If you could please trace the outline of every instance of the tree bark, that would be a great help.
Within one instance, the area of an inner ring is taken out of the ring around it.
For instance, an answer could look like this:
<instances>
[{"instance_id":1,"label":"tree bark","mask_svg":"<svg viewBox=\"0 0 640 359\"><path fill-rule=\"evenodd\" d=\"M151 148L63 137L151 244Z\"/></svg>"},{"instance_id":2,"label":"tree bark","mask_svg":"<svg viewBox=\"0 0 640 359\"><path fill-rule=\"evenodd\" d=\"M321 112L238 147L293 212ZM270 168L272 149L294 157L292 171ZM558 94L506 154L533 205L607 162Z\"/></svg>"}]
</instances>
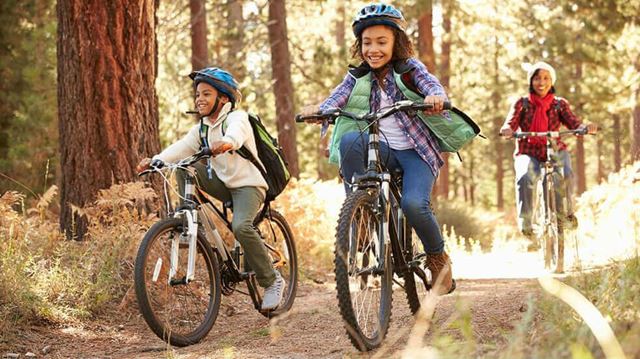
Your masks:
<instances>
[{"instance_id":1,"label":"tree bark","mask_svg":"<svg viewBox=\"0 0 640 359\"><path fill-rule=\"evenodd\" d=\"M130 181L137 178L133 168L141 157L159 152L158 117L157 98L154 86L157 73L157 45L155 33L157 1L129 1L117 0L106 2L95 0L58 0L56 9L58 20L57 64L61 175L61 210L60 225L69 238L82 239L87 230L88 220L70 206L80 207L94 200L98 190L108 188L113 184Z\"/></svg>"},{"instance_id":2,"label":"tree bark","mask_svg":"<svg viewBox=\"0 0 640 359\"><path fill-rule=\"evenodd\" d=\"M494 51L493 62L494 82L493 86L494 90L492 96L492 101L493 113L497 115L493 118L493 129L494 133L499 133L501 127L504 119L498 115L500 112L500 97L498 90L501 88L500 83L499 52L501 48L497 36L494 39ZM504 185L503 181L504 177L504 149L503 142L499 140L494 141L495 155L494 160L495 158L496 173L495 177L496 185L496 205L498 210L504 210Z\"/></svg>"},{"instance_id":3,"label":"tree bark","mask_svg":"<svg viewBox=\"0 0 640 359\"><path fill-rule=\"evenodd\" d=\"M596 140L596 144L597 166L597 170L596 179L597 183L601 183L605 176L605 172L604 165L602 159L602 151L603 141L602 136L599 136Z\"/></svg>"},{"instance_id":4,"label":"tree bark","mask_svg":"<svg viewBox=\"0 0 640 359\"><path fill-rule=\"evenodd\" d=\"M443 14L443 31L439 69L440 81L448 94L450 85L450 60L451 38L451 16L453 8L452 0L442 0ZM450 183L450 178L449 153L442 153L444 164L440 171L438 182L438 194L444 198L445 200L448 199Z\"/></svg>"},{"instance_id":5,"label":"tree bark","mask_svg":"<svg viewBox=\"0 0 640 359\"><path fill-rule=\"evenodd\" d=\"M245 54L243 50L245 48L244 43L244 28L243 5L241 0L229 0L228 3L229 22L228 35L228 55L229 67L236 78L240 81L245 78L246 74L245 62L244 61Z\"/></svg>"},{"instance_id":6,"label":"tree bark","mask_svg":"<svg viewBox=\"0 0 640 359\"><path fill-rule=\"evenodd\" d=\"M299 175L298 156L296 144L296 128L294 122L294 99L293 87L291 79L290 62L290 55L288 45L288 40L286 20L286 12L284 0L273 0L269 2L269 15L268 32L271 49L271 57L272 71L274 83L274 93L276 101L276 111L278 136L279 144L282 146L285 158L288 162L290 174L298 179Z\"/></svg>"},{"instance_id":7,"label":"tree bark","mask_svg":"<svg viewBox=\"0 0 640 359\"><path fill-rule=\"evenodd\" d=\"M189 0L190 12L191 19L190 24L191 24L190 31L192 47L191 59L192 69L193 71L205 68L209 63L208 57L207 40L206 13L205 0Z\"/></svg>"},{"instance_id":8,"label":"tree bark","mask_svg":"<svg viewBox=\"0 0 640 359\"><path fill-rule=\"evenodd\" d=\"M635 106L634 106L631 132L632 136L631 143L632 143L631 152L631 158L632 162L640 161L640 87L636 88L635 101ZM635 67L638 73L640 71L640 55L636 60Z\"/></svg>"},{"instance_id":9,"label":"tree bark","mask_svg":"<svg viewBox=\"0 0 640 359\"><path fill-rule=\"evenodd\" d=\"M425 64L430 73L435 74L436 68L435 53L433 45L434 40L432 27L433 27L432 19L433 19L433 0L426 0L420 16L418 20L418 50L421 61Z\"/></svg>"},{"instance_id":10,"label":"tree bark","mask_svg":"<svg viewBox=\"0 0 640 359\"><path fill-rule=\"evenodd\" d=\"M620 115L614 113L613 118L613 134L614 156L614 172L619 172L621 168L622 161L621 156L621 139L622 133L621 135L620 120Z\"/></svg>"}]
</instances>

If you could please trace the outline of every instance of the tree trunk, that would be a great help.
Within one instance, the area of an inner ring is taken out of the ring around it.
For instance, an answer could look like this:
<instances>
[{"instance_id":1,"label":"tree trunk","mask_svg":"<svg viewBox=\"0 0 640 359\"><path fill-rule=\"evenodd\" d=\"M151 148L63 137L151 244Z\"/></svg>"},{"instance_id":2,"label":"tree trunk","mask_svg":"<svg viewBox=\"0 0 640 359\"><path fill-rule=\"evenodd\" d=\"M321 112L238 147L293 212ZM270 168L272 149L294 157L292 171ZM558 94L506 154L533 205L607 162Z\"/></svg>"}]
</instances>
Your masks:
<instances>
[{"instance_id":1,"label":"tree trunk","mask_svg":"<svg viewBox=\"0 0 640 359\"><path fill-rule=\"evenodd\" d=\"M614 172L619 172L621 168L622 161L621 156L621 135L622 137L620 126L620 116L617 114L613 114L613 134L614 156Z\"/></svg>"},{"instance_id":2,"label":"tree trunk","mask_svg":"<svg viewBox=\"0 0 640 359\"><path fill-rule=\"evenodd\" d=\"M229 22L228 35L228 60L230 65L229 68L235 77L240 81L245 78L246 74L245 62L244 43L244 28L243 5L241 0L229 0L228 3Z\"/></svg>"},{"instance_id":3,"label":"tree trunk","mask_svg":"<svg viewBox=\"0 0 640 359\"><path fill-rule=\"evenodd\" d=\"M106 2L95 0L58 0L57 5L58 28L57 57L59 122L61 175L61 210L60 225L69 238L81 239L87 230L88 220L70 206L80 207L94 200L98 190L108 188L113 184L130 181L137 178L133 168L141 157L159 152L158 117L157 98L154 86L157 73L157 49L155 31L157 1L129 1L117 0Z\"/></svg>"},{"instance_id":4,"label":"tree trunk","mask_svg":"<svg viewBox=\"0 0 640 359\"><path fill-rule=\"evenodd\" d=\"M596 179L597 183L601 183L605 176L604 170L605 171L602 159L602 152L603 140L602 136L599 136L596 140L596 144L597 166L597 170Z\"/></svg>"},{"instance_id":5,"label":"tree trunk","mask_svg":"<svg viewBox=\"0 0 640 359\"><path fill-rule=\"evenodd\" d=\"M578 136L576 143L576 166L577 188L577 194L579 195L585 192L587 187L586 186L585 161L584 142L583 136ZM583 103L581 97L580 85L576 85L576 98L578 99L576 103L576 113L582 113ZM575 70L576 70L575 74L576 84L580 84L582 77L582 62L577 62Z\"/></svg>"},{"instance_id":6,"label":"tree trunk","mask_svg":"<svg viewBox=\"0 0 640 359\"><path fill-rule=\"evenodd\" d=\"M268 30L271 49L271 57L272 71L274 83L274 93L276 101L276 109L278 136L279 143L283 149L284 155L289 165L289 171L293 177L299 177L298 155L296 145L296 128L294 122L293 96L294 97L290 68L290 55L288 45L288 40L286 20L286 12L284 0L273 0L269 2L269 15Z\"/></svg>"},{"instance_id":7,"label":"tree trunk","mask_svg":"<svg viewBox=\"0 0 640 359\"><path fill-rule=\"evenodd\" d=\"M190 0L189 2L191 19L190 23L191 25L190 29L192 48L191 59L192 69L193 71L205 68L209 63L208 59L207 38L206 13L205 0Z\"/></svg>"},{"instance_id":8,"label":"tree trunk","mask_svg":"<svg viewBox=\"0 0 640 359\"><path fill-rule=\"evenodd\" d=\"M494 90L492 96L492 111L496 115L493 120L493 129L494 133L499 133L503 120L498 114L500 113L500 100L499 89L501 88L500 83L499 52L501 48L497 36L494 39L494 47L495 45L493 60L494 82L493 86ZM504 210L504 185L503 181L504 177L504 148L503 141L499 140L494 140L496 175L495 174L496 188L496 205L498 210Z\"/></svg>"},{"instance_id":9,"label":"tree trunk","mask_svg":"<svg viewBox=\"0 0 640 359\"><path fill-rule=\"evenodd\" d=\"M439 72L439 78L442 85L448 93L450 84L450 60L451 38L451 18L453 7L452 0L442 0L443 14L443 31L440 59ZM445 200L448 199L450 183L450 178L449 153L442 153L444 164L440 171L438 182L438 192Z\"/></svg>"},{"instance_id":10,"label":"tree trunk","mask_svg":"<svg viewBox=\"0 0 640 359\"><path fill-rule=\"evenodd\" d=\"M327 162L328 150L328 142L330 137L330 133L327 133L324 137L320 138L316 147L316 160L317 178L321 180L326 180L332 177L332 173L328 170L329 166ZM340 58L345 57L347 50L345 29L346 19L346 15L344 3L340 2L337 8L337 14L334 31L335 35L335 40Z\"/></svg>"},{"instance_id":11,"label":"tree trunk","mask_svg":"<svg viewBox=\"0 0 640 359\"><path fill-rule=\"evenodd\" d=\"M418 50L421 61L425 64L429 72L435 75L436 68L435 53L433 45L434 40L432 27L433 27L432 21L433 17L433 0L426 0L420 16L418 20Z\"/></svg>"},{"instance_id":12,"label":"tree trunk","mask_svg":"<svg viewBox=\"0 0 640 359\"><path fill-rule=\"evenodd\" d=\"M631 158L632 162L640 161L640 87L636 88L635 101L635 106L634 106L631 132L632 136L631 143L632 143L631 152ZM635 66L638 73L640 71L640 55L636 60Z\"/></svg>"},{"instance_id":13,"label":"tree trunk","mask_svg":"<svg viewBox=\"0 0 640 359\"><path fill-rule=\"evenodd\" d=\"M470 157L469 170L469 197L471 206L474 207L475 205L475 189L476 185L474 180L475 176L474 171L474 164L475 160L473 155L472 153Z\"/></svg>"}]
</instances>

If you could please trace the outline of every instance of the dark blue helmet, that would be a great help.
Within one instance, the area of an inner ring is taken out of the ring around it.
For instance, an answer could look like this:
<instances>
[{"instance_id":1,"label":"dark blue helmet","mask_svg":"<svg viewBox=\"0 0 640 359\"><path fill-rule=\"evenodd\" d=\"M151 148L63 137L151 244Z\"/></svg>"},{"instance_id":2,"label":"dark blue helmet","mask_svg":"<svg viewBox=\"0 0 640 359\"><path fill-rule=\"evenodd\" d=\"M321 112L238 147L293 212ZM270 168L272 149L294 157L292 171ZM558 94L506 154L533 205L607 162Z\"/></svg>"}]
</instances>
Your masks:
<instances>
[{"instance_id":1,"label":"dark blue helmet","mask_svg":"<svg viewBox=\"0 0 640 359\"><path fill-rule=\"evenodd\" d=\"M375 4L370 4L362 8L356 15L352 24L353 31L356 37L359 37L365 28L376 25L385 25L390 26L404 32L406 28L407 24L401 12L391 5L380 3L373 3Z\"/></svg>"},{"instance_id":2,"label":"dark blue helmet","mask_svg":"<svg viewBox=\"0 0 640 359\"><path fill-rule=\"evenodd\" d=\"M233 105L241 101L241 92L240 94L238 83L230 73L217 67L209 67L193 72L188 76L194 81L194 88L201 82L204 82L212 86L221 93L227 96Z\"/></svg>"}]
</instances>

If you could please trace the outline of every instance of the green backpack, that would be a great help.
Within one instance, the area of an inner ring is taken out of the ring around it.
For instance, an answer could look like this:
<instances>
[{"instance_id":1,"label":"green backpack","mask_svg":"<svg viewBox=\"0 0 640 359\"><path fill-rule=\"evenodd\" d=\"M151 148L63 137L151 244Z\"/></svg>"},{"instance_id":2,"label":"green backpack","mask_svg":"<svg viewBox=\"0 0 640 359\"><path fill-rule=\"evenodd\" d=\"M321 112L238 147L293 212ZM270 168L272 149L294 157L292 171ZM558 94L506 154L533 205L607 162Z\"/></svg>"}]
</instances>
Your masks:
<instances>
[{"instance_id":1,"label":"green backpack","mask_svg":"<svg viewBox=\"0 0 640 359\"><path fill-rule=\"evenodd\" d=\"M257 151L260 162L258 162L249 149L244 145L236 151L240 156L248 160L256 166L267 183L269 188L266 193L266 202L273 201L286 187L291 177L288 168L288 164L284 157L282 149L278 144L277 139L270 135L257 115L252 113L248 113L248 118L251 125L256 144ZM201 119L200 126L200 132L201 146L205 146L208 143L207 139L208 127ZM222 124L222 134L224 135L227 125L225 120ZM260 163L264 164L264 169Z\"/></svg>"}]
</instances>

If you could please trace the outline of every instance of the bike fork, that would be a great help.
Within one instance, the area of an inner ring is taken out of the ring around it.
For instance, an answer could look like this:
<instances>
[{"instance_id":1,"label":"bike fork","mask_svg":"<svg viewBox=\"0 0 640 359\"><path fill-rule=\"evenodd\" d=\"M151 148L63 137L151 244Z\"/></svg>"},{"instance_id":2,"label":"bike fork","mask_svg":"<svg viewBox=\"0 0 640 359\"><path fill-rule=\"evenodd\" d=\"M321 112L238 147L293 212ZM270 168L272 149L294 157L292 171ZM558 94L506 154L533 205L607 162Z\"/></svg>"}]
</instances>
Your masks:
<instances>
[{"instance_id":1,"label":"bike fork","mask_svg":"<svg viewBox=\"0 0 640 359\"><path fill-rule=\"evenodd\" d=\"M181 210L175 214L185 219L187 229L188 251L187 272L183 282L186 284L193 280L195 269L195 263L197 239L198 227L197 210ZM170 258L170 269L168 281L170 285L174 283L173 279L176 274L179 260L179 249L183 234L176 236L172 239Z\"/></svg>"}]
</instances>

